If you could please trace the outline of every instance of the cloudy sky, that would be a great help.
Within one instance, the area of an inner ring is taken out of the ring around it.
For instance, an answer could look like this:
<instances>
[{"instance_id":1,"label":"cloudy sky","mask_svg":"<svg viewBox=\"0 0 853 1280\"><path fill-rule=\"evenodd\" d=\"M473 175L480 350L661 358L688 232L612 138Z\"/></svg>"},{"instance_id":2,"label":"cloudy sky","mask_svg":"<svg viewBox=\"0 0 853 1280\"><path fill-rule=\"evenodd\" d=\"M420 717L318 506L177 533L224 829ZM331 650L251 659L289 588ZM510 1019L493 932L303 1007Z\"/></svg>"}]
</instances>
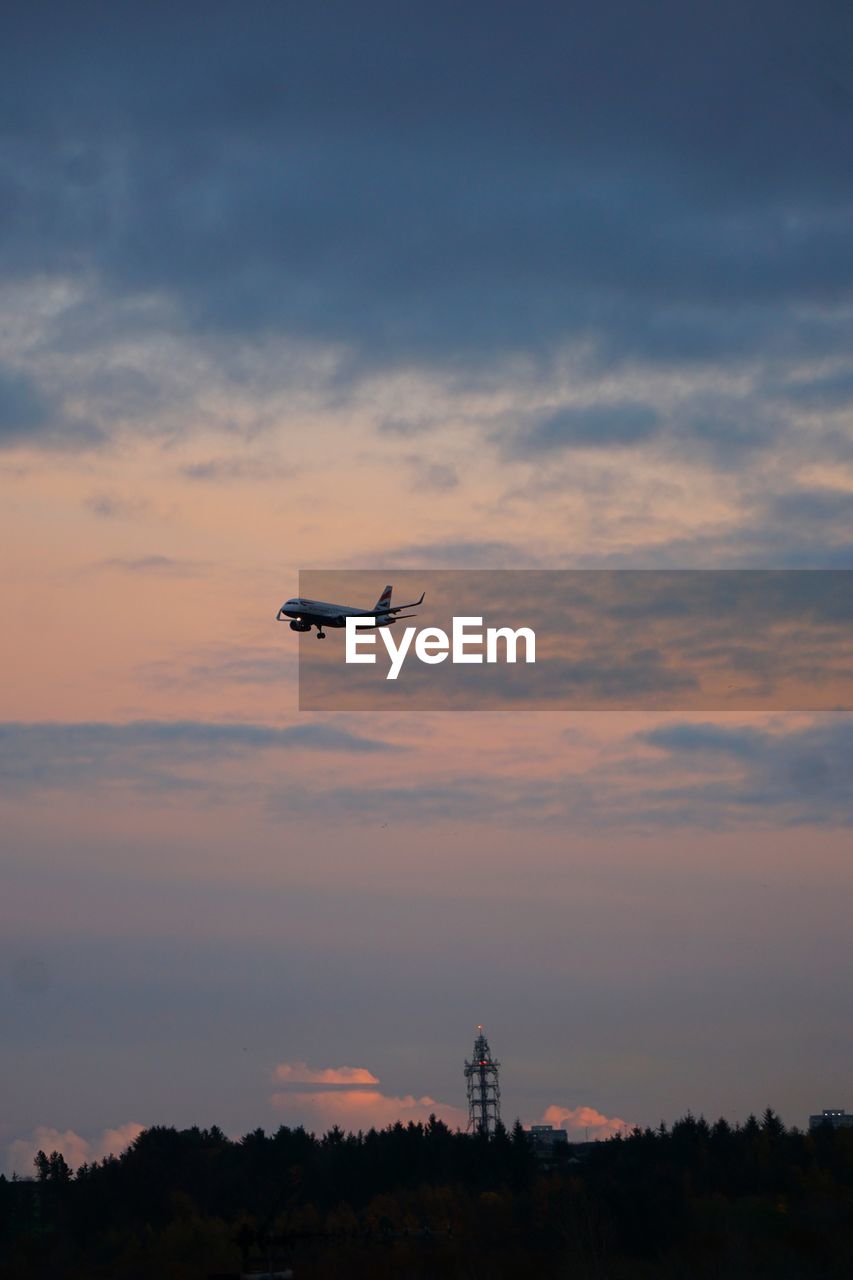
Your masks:
<instances>
[{"instance_id":1,"label":"cloudy sky","mask_svg":"<svg viewBox=\"0 0 853 1280\"><path fill-rule=\"evenodd\" d=\"M255 3L10 3L0 46L0 458L4 673L0 754L3 890L0 900L0 1163L25 1173L34 1146L59 1144L77 1161L123 1145L141 1124L219 1124L231 1134L284 1122L357 1127L430 1113L464 1119L463 1060L482 1021L502 1064L505 1114L600 1134L693 1111L739 1118L770 1103L792 1124L823 1106L850 1106L852 720L841 713L298 713L295 637L272 620L304 568L420 570L470 568L850 568L853 557L853 13L842 3L386 3Z\"/></svg>"}]
</instances>

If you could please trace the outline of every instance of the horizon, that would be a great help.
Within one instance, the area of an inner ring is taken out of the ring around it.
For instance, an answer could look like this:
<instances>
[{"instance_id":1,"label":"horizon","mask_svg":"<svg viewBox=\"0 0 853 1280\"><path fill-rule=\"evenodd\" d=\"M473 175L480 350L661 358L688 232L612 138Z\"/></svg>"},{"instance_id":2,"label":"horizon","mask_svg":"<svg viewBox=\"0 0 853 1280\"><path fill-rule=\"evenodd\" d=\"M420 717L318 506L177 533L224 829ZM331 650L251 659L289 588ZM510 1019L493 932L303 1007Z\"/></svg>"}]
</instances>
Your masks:
<instances>
[{"instance_id":1,"label":"horizon","mask_svg":"<svg viewBox=\"0 0 853 1280\"><path fill-rule=\"evenodd\" d=\"M47 1130L41 1135L47 1142L32 1154L31 1164L37 1172L22 1173L13 1168L10 1174L0 1171L0 1178L15 1181L38 1181L44 1176L38 1172L42 1157L61 1156L66 1159L64 1148L72 1154L79 1149L86 1157L78 1168L66 1161L68 1177L72 1178L93 1165L104 1164L133 1151L139 1138L168 1129L179 1134L196 1133L239 1146L259 1136L272 1140L281 1133L302 1132L315 1144L340 1136L361 1141L382 1134L389 1134L400 1127L425 1133L437 1125L454 1136L482 1140L483 1135L469 1127L454 1127L432 1113L425 1120L390 1121L386 1124L359 1129L342 1129L336 1122L323 1132L317 1132L300 1124L279 1126L268 1131L261 1127L242 1134L226 1134L216 1124L204 1129L194 1125L183 1128L155 1125L139 1128L123 1147L103 1151L101 1155L88 1150L88 1145L76 1135L53 1135ZM804 1129L795 1124L789 1126L768 1106L732 1123L723 1115L711 1120L702 1113L695 1115L689 1111L669 1122L661 1121L657 1127L624 1125L605 1134L589 1137L589 1126L585 1126L583 1136L569 1136L560 1149L568 1151L637 1138L669 1136L684 1126L694 1125L710 1135L722 1128L735 1134L766 1127L768 1121L779 1126L781 1132L793 1137L804 1137L815 1132L817 1116L811 1116L809 1125ZM491 1143L500 1133L509 1138L520 1124L528 1141L536 1132L566 1130L566 1123L540 1122L526 1126L517 1118L508 1124L499 1118L496 1128L484 1136ZM853 1121L853 1115L842 1110L824 1109L821 1116L831 1129L852 1128L853 1124L838 1126L832 1124L830 1117L834 1115ZM53 1141L54 1136L61 1140L57 1145Z\"/></svg>"}]
</instances>

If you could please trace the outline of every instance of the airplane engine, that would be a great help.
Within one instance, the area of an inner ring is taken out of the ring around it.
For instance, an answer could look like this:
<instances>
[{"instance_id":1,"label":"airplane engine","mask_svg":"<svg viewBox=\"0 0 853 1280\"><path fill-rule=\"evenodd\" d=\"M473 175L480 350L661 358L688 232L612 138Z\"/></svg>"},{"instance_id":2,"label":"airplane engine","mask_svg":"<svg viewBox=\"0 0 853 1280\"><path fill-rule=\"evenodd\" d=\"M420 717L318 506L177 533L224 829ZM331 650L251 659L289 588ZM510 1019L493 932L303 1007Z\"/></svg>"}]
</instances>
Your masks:
<instances>
[{"instance_id":1,"label":"airplane engine","mask_svg":"<svg viewBox=\"0 0 853 1280\"><path fill-rule=\"evenodd\" d=\"M290 623L290 629L297 632L306 632L311 630L311 625L310 623L298 620L292 620Z\"/></svg>"}]
</instances>

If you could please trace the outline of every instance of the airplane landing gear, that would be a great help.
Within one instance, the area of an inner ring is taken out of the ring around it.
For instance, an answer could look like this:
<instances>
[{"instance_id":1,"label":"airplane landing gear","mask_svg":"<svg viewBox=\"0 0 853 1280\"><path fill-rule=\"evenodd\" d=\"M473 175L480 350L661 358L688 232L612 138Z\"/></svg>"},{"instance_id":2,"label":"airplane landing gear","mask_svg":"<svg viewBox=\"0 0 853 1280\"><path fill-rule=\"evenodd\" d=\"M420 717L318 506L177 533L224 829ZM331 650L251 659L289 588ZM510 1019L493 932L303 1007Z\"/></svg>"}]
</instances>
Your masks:
<instances>
[{"instance_id":1,"label":"airplane landing gear","mask_svg":"<svg viewBox=\"0 0 853 1280\"><path fill-rule=\"evenodd\" d=\"M327 638L326 637L326 633L318 628L317 637L319 639Z\"/></svg>"}]
</instances>

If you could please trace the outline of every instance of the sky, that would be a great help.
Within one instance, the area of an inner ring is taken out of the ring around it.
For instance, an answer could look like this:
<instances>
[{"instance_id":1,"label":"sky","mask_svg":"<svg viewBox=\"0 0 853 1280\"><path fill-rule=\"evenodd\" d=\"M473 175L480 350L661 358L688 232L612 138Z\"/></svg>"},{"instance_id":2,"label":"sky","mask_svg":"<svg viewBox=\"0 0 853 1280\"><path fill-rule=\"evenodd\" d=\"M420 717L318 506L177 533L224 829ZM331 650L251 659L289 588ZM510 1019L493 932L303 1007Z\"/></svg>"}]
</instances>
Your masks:
<instances>
[{"instance_id":1,"label":"sky","mask_svg":"<svg viewBox=\"0 0 853 1280\"><path fill-rule=\"evenodd\" d=\"M24 4L11 0L0 47L0 572L2 583L0 999L0 1167L26 1174L38 1146L61 1148L74 1163L120 1149L144 1124L218 1124L232 1136L284 1123L355 1128L436 1114L465 1125L464 1062L482 1022L501 1066L504 1119L564 1124L575 1138L700 1113L739 1119L770 1104L792 1125L825 1106L850 1106L852 719L842 711L298 711L297 638L273 620L304 569L379 570L376 588L435 569L848 569L853 567L853 85L853 13L842 3L476 3Z\"/></svg>"}]
</instances>

